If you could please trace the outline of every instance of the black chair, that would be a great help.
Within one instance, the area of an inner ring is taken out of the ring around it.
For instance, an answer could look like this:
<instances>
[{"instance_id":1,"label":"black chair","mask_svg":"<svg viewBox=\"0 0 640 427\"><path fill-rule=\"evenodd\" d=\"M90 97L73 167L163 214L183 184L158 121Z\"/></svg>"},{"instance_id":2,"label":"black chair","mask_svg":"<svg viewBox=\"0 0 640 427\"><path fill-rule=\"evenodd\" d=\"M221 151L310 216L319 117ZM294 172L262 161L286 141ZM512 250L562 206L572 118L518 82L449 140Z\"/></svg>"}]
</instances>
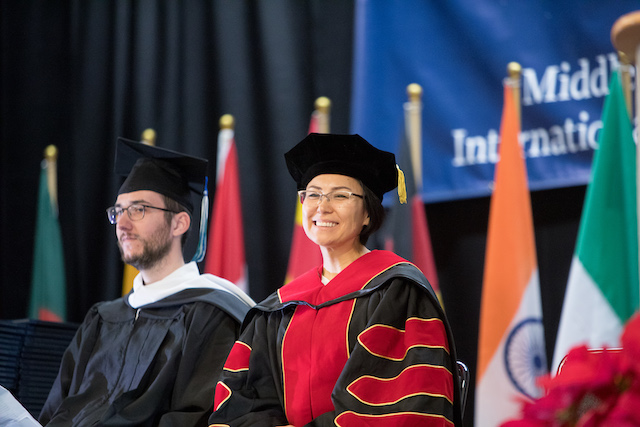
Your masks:
<instances>
[{"instance_id":1,"label":"black chair","mask_svg":"<svg viewBox=\"0 0 640 427\"><path fill-rule=\"evenodd\" d=\"M31 414L37 418L52 385L57 375L63 353L75 334L79 324L50 322L30 319L0 320L0 384L10 391Z\"/></svg>"},{"instance_id":2,"label":"black chair","mask_svg":"<svg viewBox=\"0 0 640 427\"><path fill-rule=\"evenodd\" d=\"M457 363L458 374L460 390L461 406L461 414L464 418L464 414L468 392L470 379L470 372L466 364L458 360Z\"/></svg>"}]
</instances>

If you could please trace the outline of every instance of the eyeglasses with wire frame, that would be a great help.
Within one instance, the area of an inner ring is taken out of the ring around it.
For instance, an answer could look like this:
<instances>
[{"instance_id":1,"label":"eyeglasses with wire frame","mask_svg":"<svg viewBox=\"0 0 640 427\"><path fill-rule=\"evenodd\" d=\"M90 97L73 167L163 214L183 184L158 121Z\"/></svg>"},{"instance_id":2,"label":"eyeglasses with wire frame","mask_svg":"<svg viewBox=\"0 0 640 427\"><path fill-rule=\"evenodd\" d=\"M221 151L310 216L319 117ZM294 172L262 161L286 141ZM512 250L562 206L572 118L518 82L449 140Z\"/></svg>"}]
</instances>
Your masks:
<instances>
[{"instance_id":1,"label":"eyeglasses with wire frame","mask_svg":"<svg viewBox=\"0 0 640 427\"><path fill-rule=\"evenodd\" d=\"M106 211L109 222L114 225L117 224L118 220L125 210L132 221L138 221L143 219L145 215L145 209L154 209L174 213L179 213L179 212L163 208L156 207L148 205L140 204L133 204L125 208L127 209L117 206L109 207Z\"/></svg>"},{"instance_id":2,"label":"eyeglasses with wire frame","mask_svg":"<svg viewBox=\"0 0 640 427\"><path fill-rule=\"evenodd\" d=\"M336 205L341 205L351 200L355 197L363 199L365 196L348 191L339 190L330 192L326 194L318 191L310 190L300 190L298 193L301 204L314 205L319 205L324 197L328 201L326 202Z\"/></svg>"}]
</instances>

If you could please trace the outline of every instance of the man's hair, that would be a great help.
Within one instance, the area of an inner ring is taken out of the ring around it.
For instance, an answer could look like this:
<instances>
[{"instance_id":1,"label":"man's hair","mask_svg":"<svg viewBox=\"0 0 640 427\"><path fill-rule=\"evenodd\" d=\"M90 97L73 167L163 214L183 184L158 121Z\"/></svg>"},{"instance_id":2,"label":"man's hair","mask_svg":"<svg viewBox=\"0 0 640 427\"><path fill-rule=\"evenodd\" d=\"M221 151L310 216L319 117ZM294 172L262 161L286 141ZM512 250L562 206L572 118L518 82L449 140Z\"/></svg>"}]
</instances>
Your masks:
<instances>
[{"instance_id":1,"label":"man's hair","mask_svg":"<svg viewBox=\"0 0 640 427\"><path fill-rule=\"evenodd\" d=\"M359 239L362 245L366 245L369 237L382 226L385 218L385 211L380 199L366 186L360 182L363 188L365 208L369 216L369 224L364 226L359 236Z\"/></svg>"},{"instance_id":2,"label":"man's hair","mask_svg":"<svg viewBox=\"0 0 640 427\"><path fill-rule=\"evenodd\" d=\"M161 195L164 201L165 208L173 212L169 212L165 211L164 214L166 222L170 224L174 214L174 212L185 212L189 214L186 208L179 203L167 196ZM182 236L181 239L181 246L184 248L185 243L187 239L191 229L191 224L189 228Z\"/></svg>"}]
</instances>

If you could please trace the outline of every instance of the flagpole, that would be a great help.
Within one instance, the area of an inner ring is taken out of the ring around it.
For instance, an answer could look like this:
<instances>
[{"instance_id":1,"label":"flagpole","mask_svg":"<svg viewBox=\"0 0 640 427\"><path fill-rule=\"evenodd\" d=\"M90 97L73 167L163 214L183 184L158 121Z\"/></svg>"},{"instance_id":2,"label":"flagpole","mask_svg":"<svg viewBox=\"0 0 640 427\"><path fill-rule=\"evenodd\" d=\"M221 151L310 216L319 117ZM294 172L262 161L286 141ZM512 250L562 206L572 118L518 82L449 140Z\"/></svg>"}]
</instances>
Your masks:
<instances>
[{"instance_id":1,"label":"flagpole","mask_svg":"<svg viewBox=\"0 0 640 427\"><path fill-rule=\"evenodd\" d=\"M223 173L229 147L225 143L224 146L220 145L218 147L217 159L216 172L216 184L221 181L221 176ZM234 131L235 125L235 119L233 115L229 114L225 114L220 117L219 122L219 127L220 131L227 130Z\"/></svg>"},{"instance_id":2,"label":"flagpole","mask_svg":"<svg viewBox=\"0 0 640 427\"><path fill-rule=\"evenodd\" d=\"M329 98L322 96L317 98L314 105L317 116L318 129L318 133L330 133L330 112L331 102Z\"/></svg>"},{"instance_id":3,"label":"flagpole","mask_svg":"<svg viewBox=\"0 0 640 427\"><path fill-rule=\"evenodd\" d=\"M208 195L203 195L201 204L199 248L204 256L203 271L231 281L243 291L248 292L248 275L243 224L239 162L237 146L235 139L235 117L231 114L224 114L218 119L219 129L217 138L216 167L215 180L212 181L215 191L213 190L211 216L209 221L209 191L205 190Z\"/></svg>"},{"instance_id":4,"label":"flagpole","mask_svg":"<svg viewBox=\"0 0 640 427\"><path fill-rule=\"evenodd\" d=\"M233 130L235 124L233 115L229 114L224 114L224 115L220 117L219 124L220 129L229 129Z\"/></svg>"},{"instance_id":5,"label":"flagpole","mask_svg":"<svg viewBox=\"0 0 640 427\"><path fill-rule=\"evenodd\" d=\"M416 83L412 83L407 86L407 92L409 101L405 104L405 130L409 140L411 159L414 176L415 186L417 194L421 194L423 181L422 172L422 153L421 120L422 104L421 99L423 91L422 87Z\"/></svg>"},{"instance_id":6,"label":"flagpole","mask_svg":"<svg viewBox=\"0 0 640 427\"><path fill-rule=\"evenodd\" d=\"M409 243L409 249L404 242L404 251L409 260L419 267L427 278L436 294L441 305L444 308L430 235L426 212L422 196L423 183L422 150L422 98L423 90L420 84L412 83L405 88L409 100L403 104L404 116L404 139L402 143L409 146L399 147L398 154L402 157L408 154L403 154L408 147L408 153L410 165L405 165L406 170L410 170L413 177L413 182L404 182L405 176L402 170L397 165L399 178L398 187L399 204L393 208L401 212L405 210L409 212L408 217L403 217L401 213L395 213L394 226L394 239L403 246L403 231L399 231L409 227L410 232ZM403 219L408 219L410 223L401 223ZM399 206L408 202L408 206L404 208Z\"/></svg>"},{"instance_id":7,"label":"flagpole","mask_svg":"<svg viewBox=\"0 0 640 427\"><path fill-rule=\"evenodd\" d=\"M150 128L146 128L143 132L141 136L141 142L147 145L154 146L155 146L156 137L156 133L154 129Z\"/></svg>"},{"instance_id":8,"label":"flagpole","mask_svg":"<svg viewBox=\"0 0 640 427\"><path fill-rule=\"evenodd\" d=\"M519 139L521 128L518 109L520 68L515 62L506 66L506 76L502 80L503 108L500 126L499 158L494 171L494 187L490 202L479 324L475 416L475 423L479 426L497 426L517 415L520 410L518 400L540 397L542 390L538 383L539 378L547 374L544 328L531 201L528 185L526 162Z\"/></svg>"},{"instance_id":9,"label":"flagpole","mask_svg":"<svg viewBox=\"0 0 640 427\"><path fill-rule=\"evenodd\" d=\"M510 81L512 92L513 92L515 105L518 116L519 121L521 122L520 85L521 74L522 66L517 62L510 62L507 66L507 71Z\"/></svg>"},{"instance_id":10,"label":"flagpole","mask_svg":"<svg viewBox=\"0 0 640 427\"><path fill-rule=\"evenodd\" d=\"M625 102L626 107L630 118L633 117L632 92L631 84L630 69L631 65L627 55L623 52L619 51L618 53L620 64L620 70L621 80Z\"/></svg>"},{"instance_id":11,"label":"flagpole","mask_svg":"<svg viewBox=\"0 0 640 427\"><path fill-rule=\"evenodd\" d=\"M50 202L55 215L58 216L58 207L57 184L57 164L58 150L55 145L50 145L45 148L44 155L44 159L46 163L47 180L47 184L50 198Z\"/></svg>"},{"instance_id":12,"label":"flagpole","mask_svg":"<svg viewBox=\"0 0 640 427\"><path fill-rule=\"evenodd\" d=\"M640 124L640 89L638 81L638 72L640 69L640 11L636 11L624 15L618 18L614 23L611 30L611 37L612 43L618 52L622 52L628 59L629 63L635 63L636 76L635 81L635 119L632 123L633 128ZM636 141L636 213L640 212L640 197L638 197L638 191L640 188L640 149ZM637 214L638 228L638 240L640 243L640 215ZM631 113L629 117L634 117ZM636 130L636 140L638 135Z\"/></svg>"}]
</instances>

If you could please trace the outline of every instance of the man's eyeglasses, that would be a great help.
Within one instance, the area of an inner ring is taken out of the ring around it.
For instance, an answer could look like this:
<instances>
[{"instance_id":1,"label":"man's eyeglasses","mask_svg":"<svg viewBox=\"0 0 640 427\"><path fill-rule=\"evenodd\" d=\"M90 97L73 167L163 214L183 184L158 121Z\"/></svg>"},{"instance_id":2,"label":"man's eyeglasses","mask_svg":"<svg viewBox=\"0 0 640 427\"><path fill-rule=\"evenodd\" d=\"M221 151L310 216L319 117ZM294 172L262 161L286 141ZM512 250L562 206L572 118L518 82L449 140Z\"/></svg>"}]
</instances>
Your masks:
<instances>
[{"instance_id":1,"label":"man's eyeglasses","mask_svg":"<svg viewBox=\"0 0 640 427\"><path fill-rule=\"evenodd\" d=\"M143 219L145 215L145 208L154 209L163 211L168 212L177 213L179 212L166 209L147 205L139 204L132 204L125 209L121 207L116 206L109 207L106 211L108 219L110 223L115 225L124 212L125 210L132 221L137 221Z\"/></svg>"},{"instance_id":2,"label":"man's eyeglasses","mask_svg":"<svg viewBox=\"0 0 640 427\"><path fill-rule=\"evenodd\" d=\"M321 203L323 197L327 199L328 202L334 205L338 205L343 204L351 200L353 197L364 198L364 196L348 191L334 191L325 194L321 192L309 190L302 190L298 192L301 204L318 205Z\"/></svg>"}]
</instances>

